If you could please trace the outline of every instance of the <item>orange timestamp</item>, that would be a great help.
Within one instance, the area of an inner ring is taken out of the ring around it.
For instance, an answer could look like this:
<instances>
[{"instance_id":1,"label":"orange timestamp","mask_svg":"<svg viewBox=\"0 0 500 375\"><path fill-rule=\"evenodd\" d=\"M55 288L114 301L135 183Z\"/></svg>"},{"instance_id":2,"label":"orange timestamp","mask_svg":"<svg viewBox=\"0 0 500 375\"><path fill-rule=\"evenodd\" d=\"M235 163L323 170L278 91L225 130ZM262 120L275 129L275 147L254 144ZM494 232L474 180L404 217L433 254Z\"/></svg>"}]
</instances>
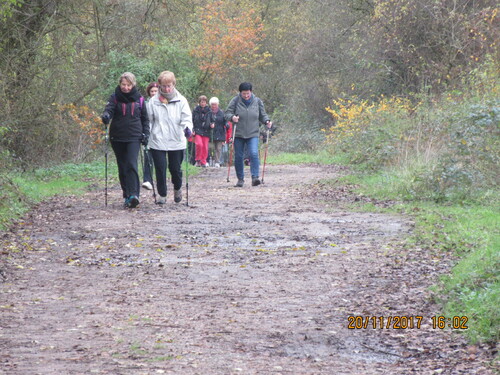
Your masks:
<instances>
[{"instance_id":1,"label":"orange timestamp","mask_svg":"<svg viewBox=\"0 0 500 375\"><path fill-rule=\"evenodd\" d=\"M421 329L425 317L416 315L417 316L349 316L347 329ZM468 316L455 316L451 317L439 316L433 316L431 319L431 325L433 329L442 329L446 328L459 329L468 329L467 323L468 321Z\"/></svg>"}]
</instances>

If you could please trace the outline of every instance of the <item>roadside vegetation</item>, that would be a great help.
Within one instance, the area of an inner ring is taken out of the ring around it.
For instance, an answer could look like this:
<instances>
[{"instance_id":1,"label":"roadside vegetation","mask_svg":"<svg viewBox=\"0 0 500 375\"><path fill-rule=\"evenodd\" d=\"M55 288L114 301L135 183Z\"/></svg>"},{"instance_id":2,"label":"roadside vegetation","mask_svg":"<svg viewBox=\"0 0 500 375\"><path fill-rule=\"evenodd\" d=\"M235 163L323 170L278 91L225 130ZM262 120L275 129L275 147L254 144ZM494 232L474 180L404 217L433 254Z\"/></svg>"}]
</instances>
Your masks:
<instances>
[{"instance_id":1,"label":"roadside vegetation","mask_svg":"<svg viewBox=\"0 0 500 375\"><path fill-rule=\"evenodd\" d=\"M499 170L500 158L500 85L498 72L489 63L482 72L471 72L461 91L446 92L438 97L427 95L414 98L383 97L373 100L361 100L357 98L336 101L327 109L337 121L334 126L324 130L326 138L325 147L329 147L337 162L344 160L355 172L344 179L344 183L354 185L360 194L384 200L390 199L399 202L390 209L410 215L416 219L416 229L408 244L440 252L442 257L456 259L456 264L449 275L444 275L434 287L435 297L443 306L444 316L468 316L470 328L464 332L472 342L497 342L500 338L500 212ZM364 209L378 209L373 206L365 206Z\"/></svg>"}]
</instances>

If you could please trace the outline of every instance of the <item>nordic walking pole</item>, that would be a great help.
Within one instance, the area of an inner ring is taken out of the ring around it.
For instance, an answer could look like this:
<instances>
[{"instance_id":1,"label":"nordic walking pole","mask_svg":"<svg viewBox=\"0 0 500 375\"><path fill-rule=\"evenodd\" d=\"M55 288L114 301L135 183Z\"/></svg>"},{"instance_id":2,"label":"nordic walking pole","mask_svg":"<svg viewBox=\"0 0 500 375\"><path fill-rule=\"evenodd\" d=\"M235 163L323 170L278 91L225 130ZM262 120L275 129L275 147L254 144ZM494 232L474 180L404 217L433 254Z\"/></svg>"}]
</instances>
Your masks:
<instances>
[{"instance_id":1,"label":"nordic walking pole","mask_svg":"<svg viewBox=\"0 0 500 375\"><path fill-rule=\"evenodd\" d=\"M185 160L186 178L186 206L189 206L189 177L188 166L190 157L189 152L189 141L187 137L186 139L186 150L185 154L186 156Z\"/></svg>"},{"instance_id":2,"label":"nordic walking pole","mask_svg":"<svg viewBox=\"0 0 500 375\"><path fill-rule=\"evenodd\" d=\"M109 142L108 127L106 124L105 139L105 204L106 208L108 204L108 148Z\"/></svg>"},{"instance_id":3,"label":"nordic walking pole","mask_svg":"<svg viewBox=\"0 0 500 375\"><path fill-rule=\"evenodd\" d=\"M148 155L147 158L148 164L149 170L150 168L151 183L153 192L153 196L155 204L157 204L156 195L156 193L154 179L153 175L155 171L153 167L152 156L149 149L149 146L145 146L145 150Z\"/></svg>"},{"instance_id":4,"label":"nordic walking pole","mask_svg":"<svg viewBox=\"0 0 500 375\"><path fill-rule=\"evenodd\" d=\"M264 160L262 174L262 178L261 182L264 183L264 177L266 162L268 150L269 140L269 129L267 129L266 134L266 144L264 156Z\"/></svg>"},{"instance_id":5,"label":"nordic walking pole","mask_svg":"<svg viewBox=\"0 0 500 375\"><path fill-rule=\"evenodd\" d=\"M228 183L229 181L230 171L232 158L234 146L234 140L236 129L236 124L238 123L233 123L233 132L231 142L231 146L229 154L228 166L227 181Z\"/></svg>"}]
</instances>

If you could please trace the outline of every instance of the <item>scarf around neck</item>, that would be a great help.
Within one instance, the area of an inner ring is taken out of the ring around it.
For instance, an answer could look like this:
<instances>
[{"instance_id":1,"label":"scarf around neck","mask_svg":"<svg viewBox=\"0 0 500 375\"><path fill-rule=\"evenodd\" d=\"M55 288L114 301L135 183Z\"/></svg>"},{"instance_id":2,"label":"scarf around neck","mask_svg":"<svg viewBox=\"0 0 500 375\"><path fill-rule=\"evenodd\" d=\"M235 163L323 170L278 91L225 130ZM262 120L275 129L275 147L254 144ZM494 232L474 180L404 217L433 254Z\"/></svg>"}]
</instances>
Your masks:
<instances>
[{"instance_id":1,"label":"scarf around neck","mask_svg":"<svg viewBox=\"0 0 500 375\"><path fill-rule=\"evenodd\" d=\"M250 105L253 100L254 96L252 92L250 99L246 100L242 98L240 94L240 98L247 108Z\"/></svg>"},{"instance_id":2,"label":"scarf around neck","mask_svg":"<svg viewBox=\"0 0 500 375\"><path fill-rule=\"evenodd\" d=\"M168 100L168 102L172 101L172 99L174 99L177 94L177 91L174 87L174 90L170 93L163 92L161 89L161 87L160 85L159 91L160 95L166 99Z\"/></svg>"},{"instance_id":3,"label":"scarf around neck","mask_svg":"<svg viewBox=\"0 0 500 375\"><path fill-rule=\"evenodd\" d=\"M129 103L136 102L140 100L140 94L135 86L132 89L129 93L123 93L120 88L120 86L116 86L118 87L115 90L115 96L118 102L125 103Z\"/></svg>"}]
</instances>

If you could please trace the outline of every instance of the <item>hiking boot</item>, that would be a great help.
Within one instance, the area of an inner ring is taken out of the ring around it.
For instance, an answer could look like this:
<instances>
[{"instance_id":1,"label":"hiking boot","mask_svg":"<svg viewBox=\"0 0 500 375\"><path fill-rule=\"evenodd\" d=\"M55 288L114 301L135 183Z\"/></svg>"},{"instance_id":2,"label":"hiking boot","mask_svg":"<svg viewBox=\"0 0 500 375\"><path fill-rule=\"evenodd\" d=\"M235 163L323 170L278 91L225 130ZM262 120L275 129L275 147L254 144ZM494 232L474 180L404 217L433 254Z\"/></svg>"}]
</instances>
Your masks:
<instances>
[{"instance_id":1,"label":"hiking boot","mask_svg":"<svg viewBox=\"0 0 500 375\"><path fill-rule=\"evenodd\" d=\"M160 195L157 201L157 204L162 205L166 203L166 195L165 197L161 196Z\"/></svg>"},{"instance_id":2,"label":"hiking boot","mask_svg":"<svg viewBox=\"0 0 500 375\"><path fill-rule=\"evenodd\" d=\"M142 185L142 187L148 190L152 190L153 188L152 184L149 181L145 181Z\"/></svg>"},{"instance_id":3,"label":"hiking boot","mask_svg":"<svg viewBox=\"0 0 500 375\"><path fill-rule=\"evenodd\" d=\"M177 203L181 202L182 198L182 193L181 189L175 190L174 188L174 202Z\"/></svg>"},{"instance_id":4,"label":"hiking boot","mask_svg":"<svg viewBox=\"0 0 500 375\"><path fill-rule=\"evenodd\" d=\"M252 186L257 186L261 184L261 182L258 177L252 177Z\"/></svg>"},{"instance_id":5,"label":"hiking boot","mask_svg":"<svg viewBox=\"0 0 500 375\"><path fill-rule=\"evenodd\" d=\"M139 200L137 196L130 196L128 200L128 207L131 208L136 208L139 204Z\"/></svg>"},{"instance_id":6,"label":"hiking boot","mask_svg":"<svg viewBox=\"0 0 500 375\"><path fill-rule=\"evenodd\" d=\"M244 180L242 179L238 179L237 183L236 183L235 187L243 187L244 183Z\"/></svg>"}]
</instances>

